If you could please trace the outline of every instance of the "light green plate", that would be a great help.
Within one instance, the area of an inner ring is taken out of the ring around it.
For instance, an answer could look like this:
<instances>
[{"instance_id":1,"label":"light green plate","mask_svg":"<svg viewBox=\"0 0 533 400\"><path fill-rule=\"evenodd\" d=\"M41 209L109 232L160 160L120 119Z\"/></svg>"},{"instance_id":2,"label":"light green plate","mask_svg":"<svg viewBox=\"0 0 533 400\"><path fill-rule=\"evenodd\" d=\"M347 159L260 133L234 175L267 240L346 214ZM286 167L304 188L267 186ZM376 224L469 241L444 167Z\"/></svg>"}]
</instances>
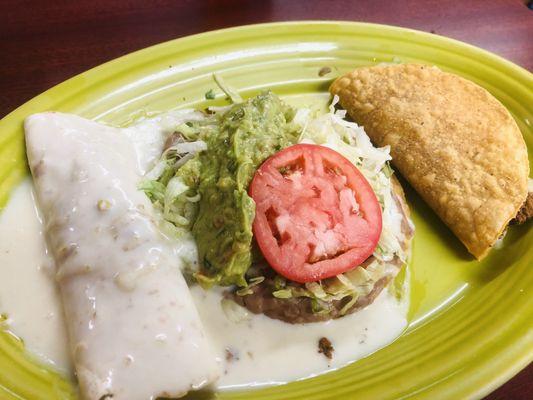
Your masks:
<instances>
[{"instance_id":1,"label":"light green plate","mask_svg":"<svg viewBox=\"0 0 533 400\"><path fill-rule=\"evenodd\" d=\"M307 96L326 92L331 78L359 66L393 61L429 63L459 74L485 87L509 109L517 120L531 152L533 147L533 75L514 64L477 48L439 36L393 27L359 23L333 22L297 22L248 26L212 32L167 42L117 59L73 78L33 99L0 121L0 207L4 206L11 190L28 172L25 162L22 121L30 113L47 110L60 110L115 124L125 124L146 112L205 105L204 93L214 87L210 74L216 71L246 96L266 87L284 96ZM408 190L408 199L413 210L416 232L412 265L413 293L409 330L389 346L343 369L311 379L251 392L227 392L217 395L223 399L338 399L347 398L374 399L406 398L457 399L482 397L515 374L533 359L533 232L532 225L511 228L503 246L481 263L472 260L463 247L412 191ZM24 352L22 346L7 333L0 333L0 399L67 399L76 396L73 384L35 363ZM329 75L318 77L318 71L323 65L333 68Z\"/></svg>"}]
</instances>

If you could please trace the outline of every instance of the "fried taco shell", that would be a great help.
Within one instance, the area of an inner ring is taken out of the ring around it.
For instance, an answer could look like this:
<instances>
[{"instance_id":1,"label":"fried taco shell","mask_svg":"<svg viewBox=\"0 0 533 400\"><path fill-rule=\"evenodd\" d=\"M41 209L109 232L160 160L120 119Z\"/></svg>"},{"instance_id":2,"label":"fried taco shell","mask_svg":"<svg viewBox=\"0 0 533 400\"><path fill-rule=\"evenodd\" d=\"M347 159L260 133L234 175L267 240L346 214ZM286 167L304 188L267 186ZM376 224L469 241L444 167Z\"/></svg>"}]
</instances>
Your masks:
<instances>
[{"instance_id":1,"label":"fried taco shell","mask_svg":"<svg viewBox=\"0 0 533 400\"><path fill-rule=\"evenodd\" d=\"M371 139L379 146L390 145L394 165L477 259L482 259L505 230L510 220L515 217L526 199L529 167L525 142L515 121L505 107L485 89L465 79L434 67L414 64L400 64L361 68L336 79L329 89L331 93L339 96L340 103L354 120L363 126Z\"/></svg>"}]
</instances>

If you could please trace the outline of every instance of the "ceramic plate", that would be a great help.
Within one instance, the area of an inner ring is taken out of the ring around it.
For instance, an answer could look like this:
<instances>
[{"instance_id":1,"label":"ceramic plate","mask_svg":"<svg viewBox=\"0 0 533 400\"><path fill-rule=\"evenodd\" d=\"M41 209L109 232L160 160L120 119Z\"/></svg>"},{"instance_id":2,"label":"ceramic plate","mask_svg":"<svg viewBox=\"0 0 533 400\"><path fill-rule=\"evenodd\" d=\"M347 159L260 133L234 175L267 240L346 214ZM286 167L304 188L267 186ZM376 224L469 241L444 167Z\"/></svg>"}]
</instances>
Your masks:
<instances>
[{"instance_id":1,"label":"ceramic plate","mask_svg":"<svg viewBox=\"0 0 533 400\"><path fill-rule=\"evenodd\" d=\"M326 92L331 79L356 67L384 62L423 62L459 74L485 87L511 111L523 134L533 161L533 74L486 51L444 37L395 27L361 23L333 22L296 22L246 26L201 34L171 41L130 54L83 73L49 90L20 107L0 121L0 207L5 205L13 188L28 174L24 150L22 122L28 114L46 110L64 111L117 125L125 125L144 114L176 108L205 106L204 93L215 86L211 74L215 71L246 97L268 87L283 96L300 98L306 101ZM222 399L322 399L477 398L489 393L533 360L532 324L533 316L533 225L511 228L502 246L481 262L475 261L428 207L405 185L416 228L412 262L412 297L408 330L392 344L364 359L339 370L314 378L254 391L224 392L216 396ZM75 384L37 363L24 352L22 343L6 332L0 332L0 399L68 399L76 397ZM320 78L318 71L326 65L332 72Z\"/></svg>"}]
</instances>

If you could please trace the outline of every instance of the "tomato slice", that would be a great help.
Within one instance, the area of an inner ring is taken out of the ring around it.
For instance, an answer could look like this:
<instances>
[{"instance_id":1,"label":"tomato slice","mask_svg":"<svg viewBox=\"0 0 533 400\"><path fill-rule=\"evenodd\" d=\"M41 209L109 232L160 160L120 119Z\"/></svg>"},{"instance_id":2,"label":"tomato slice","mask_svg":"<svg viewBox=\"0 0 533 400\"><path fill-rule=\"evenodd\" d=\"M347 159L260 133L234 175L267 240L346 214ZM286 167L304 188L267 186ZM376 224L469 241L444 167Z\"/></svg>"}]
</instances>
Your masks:
<instances>
[{"instance_id":1,"label":"tomato slice","mask_svg":"<svg viewBox=\"0 0 533 400\"><path fill-rule=\"evenodd\" d=\"M337 275L358 266L372 254L378 242L382 228L381 208L369 183L351 162L335 151L323 146L307 144L297 144L280 151L266 160L256 172L250 186L249 192L256 204L256 214L253 224L253 231L257 242L266 260L278 273L291 280L302 283L316 281Z\"/></svg>"}]
</instances>

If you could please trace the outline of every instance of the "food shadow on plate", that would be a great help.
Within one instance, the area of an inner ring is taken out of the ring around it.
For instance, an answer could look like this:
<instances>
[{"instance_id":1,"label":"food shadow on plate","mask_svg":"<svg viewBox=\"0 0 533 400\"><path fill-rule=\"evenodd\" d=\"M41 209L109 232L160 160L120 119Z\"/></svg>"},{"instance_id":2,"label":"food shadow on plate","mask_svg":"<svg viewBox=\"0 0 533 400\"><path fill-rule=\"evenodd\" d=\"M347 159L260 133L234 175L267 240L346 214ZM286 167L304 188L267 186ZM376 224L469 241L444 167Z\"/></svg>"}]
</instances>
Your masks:
<instances>
[{"instance_id":1,"label":"food shadow on plate","mask_svg":"<svg viewBox=\"0 0 533 400\"><path fill-rule=\"evenodd\" d=\"M330 77L332 78L322 81L318 81L316 89L320 92L330 93L329 92L329 88L333 82L337 77L337 76L333 77Z\"/></svg>"},{"instance_id":2,"label":"food shadow on plate","mask_svg":"<svg viewBox=\"0 0 533 400\"><path fill-rule=\"evenodd\" d=\"M506 235L501 246L493 248L490 255L483 261L484 267L480 269L476 277L478 284L482 285L492 281L512 267L519 260L527 256L528 249L531 245L531 240L528 245L527 236L533 226L531 220L521 225L510 225Z\"/></svg>"},{"instance_id":3,"label":"food shadow on plate","mask_svg":"<svg viewBox=\"0 0 533 400\"><path fill-rule=\"evenodd\" d=\"M442 221L438 216L412 187L407 181L397 170L393 165L391 165L394 170L394 174L398 179L403 189L411 211L416 210L416 213L420 216L442 241L445 247L451 251L456 257L463 261L473 261L474 259L460 241ZM345 118L347 121L356 122L348 114ZM343 109L338 104L334 107L337 109ZM326 82L329 86L334 80ZM416 226L415 228L415 242L416 240Z\"/></svg>"},{"instance_id":4,"label":"food shadow on plate","mask_svg":"<svg viewBox=\"0 0 533 400\"><path fill-rule=\"evenodd\" d=\"M483 268L476 268L477 272L472 283L483 285L495 279L513 265L514 261L519 259L527 253L527 240L525 237L531 228L530 223L520 225L510 225L502 244L493 248L491 252L481 263L483 263ZM479 263L466 249L464 246L420 196L399 173L395 172L396 177L398 178L404 189L408 202L411 207L439 238L444 246L456 257L462 261L469 262Z\"/></svg>"},{"instance_id":5,"label":"food shadow on plate","mask_svg":"<svg viewBox=\"0 0 533 400\"><path fill-rule=\"evenodd\" d=\"M431 229L442 242L444 246L454 254L454 256L458 258L462 261L473 261L474 257L470 254L464 246L459 240L442 221L438 216L421 197L399 173L395 170L395 175L400 182L404 191L411 210L416 210L416 212L419 216ZM415 241L416 239L416 232L415 234Z\"/></svg>"},{"instance_id":6,"label":"food shadow on plate","mask_svg":"<svg viewBox=\"0 0 533 400\"><path fill-rule=\"evenodd\" d=\"M216 392L211 388L205 388L207 389L203 389L189 392L186 396L182 397L180 397L180 400L214 400L218 398ZM173 398L159 397L157 400L176 400Z\"/></svg>"}]
</instances>

